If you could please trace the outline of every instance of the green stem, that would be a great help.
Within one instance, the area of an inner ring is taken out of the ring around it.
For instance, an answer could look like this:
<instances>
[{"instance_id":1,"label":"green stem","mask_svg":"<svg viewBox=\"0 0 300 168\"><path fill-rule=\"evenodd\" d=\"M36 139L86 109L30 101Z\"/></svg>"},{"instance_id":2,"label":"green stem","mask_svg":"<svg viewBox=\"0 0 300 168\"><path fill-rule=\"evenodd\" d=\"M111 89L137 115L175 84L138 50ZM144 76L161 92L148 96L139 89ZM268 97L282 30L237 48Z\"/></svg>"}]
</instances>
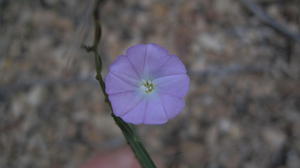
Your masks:
<instances>
[{"instance_id":1,"label":"green stem","mask_svg":"<svg viewBox=\"0 0 300 168\"><path fill-rule=\"evenodd\" d=\"M118 125L132 150L140 164L143 168L156 168L156 167L150 156L144 147L139 138L135 132L131 127L132 126L124 122L121 118L116 116L113 113L111 114L116 124ZM113 109L110 101L109 101L107 93L105 91L105 84L103 78L101 74L102 68L102 61L100 56L97 50L97 48L101 38L101 23L99 17L100 15L99 6L103 4L105 0L97 0L95 6L93 13L95 25L95 27L94 42L92 47L84 46L84 48L89 52L93 52L95 58L96 74L96 79L97 79L105 98L105 102L109 105L111 111L113 111Z\"/></svg>"}]
</instances>

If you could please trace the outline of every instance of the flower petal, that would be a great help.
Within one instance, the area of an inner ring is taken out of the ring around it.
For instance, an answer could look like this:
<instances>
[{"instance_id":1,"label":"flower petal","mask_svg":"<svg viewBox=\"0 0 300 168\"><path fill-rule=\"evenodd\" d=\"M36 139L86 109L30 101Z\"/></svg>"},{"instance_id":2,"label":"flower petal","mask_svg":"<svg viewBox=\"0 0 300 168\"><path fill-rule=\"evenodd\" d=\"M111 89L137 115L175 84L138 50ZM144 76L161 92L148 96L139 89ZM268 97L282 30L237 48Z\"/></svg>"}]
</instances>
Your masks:
<instances>
[{"instance_id":1,"label":"flower petal","mask_svg":"<svg viewBox=\"0 0 300 168\"><path fill-rule=\"evenodd\" d=\"M147 44L146 47L146 55L145 60L146 58L145 65L144 74L145 72L146 74L143 75L149 76L150 75L163 65L166 61L167 62L170 57L167 50L163 48L158 45L154 44Z\"/></svg>"},{"instance_id":2,"label":"flower petal","mask_svg":"<svg viewBox=\"0 0 300 168\"><path fill-rule=\"evenodd\" d=\"M127 49L126 54L130 63L132 67L139 76L141 76L143 73L145 64L146 50L146 45L142 44L137 44L139 45L136 45Z\"/></svg>"},{"instance_id":3,"label":"flower petal","mask_svg":"<svg viewBox=\"0 0 300 168\"><path fill-rule=\"evenodd\" d=\"M171 75L178 74L186 74L186 69L184 65L180 59L175 55L171 55L169 59L162 65L161 66L161 67L157 69L153 72L154 78L157 78Z\"/></svg>"},{"instance_id":4,"label":"flower petal","mask_svg":"<svg viewBox=\"0 0 300 168\"><path fill-rule=\"evenodd\" d=\"M133 80L127 77L123 77L120 75L114 74L113 72L109 72L106 77L105 79L106 87L106 93L110 94L123 93L121 92L133 91L137 90L138 86L137 87L138 82L137 80Z\"/></svg>"},{"instance_id":5,"label":"flower petal","mask_svg":"<svg viewBox=\"0 0 300 168\"><path fill-rule=\"evenodd\" d=\"M112 105L114 115L119 116L119 117L125 115L137 106L143 99L143 97L136 92L125 92L121 93L115 94L110 94L109 97L109 99Z\"/></svg>"},{"instance_id":6,"label":"flower petal","mask_svg":"<svg viewBox=\"0 0 300 168\"><path fill-rule=\"evenodd\" d=\"M153 97L148 99L147 100L147 101L145 113L144 120L144 124L162 124L166 123L168 119L166 113L162 105L161 99L160 101L159 97ZM157 96L159 96L158 94Z\"/></svg>"},{"instance_id":7,"label":"flower petal","mask_svg":"<svg viewBox=\"0 0 300 168\"><path fill-rule=\"evenodd\" d=\"M189 88L189 77L185 74L181 74L177 75L174 75L158 78L153 81L157 90L158 93L161 94L166 94L175 96L179 98L180 98L184 97L187 93Z\"/></svg>"},{"instance_id":8,"label":"flower petal","mask_svg":"<svg viewBox=\"0 0 300 168\"><path fill-rule=\"evenodd\" d=\"M123 116L122 117L123 120L129 123L136 124L142 124L144 120L145 111L146 105L146 101L144 100L142 100L138 105L126 114Z\"/></svg>"},{"instance_id":9,"label":"flower petal","mask_svg":"<svg viewBox=\"0 0 300 168\"><path fill-rule=\"evenodd\" d=\"M169 55L168 51L161 47L155 44L140 44L129 48L124 55L119 56L115 62L110 67L110 71L105 79L106 89L110 101L115 115L120 117L125 121L134 124L162 124L179 114L182 110L185 103L183 97L187 94L189 87L189 78L186 73L186 69L180 59L175 55ZM148 80L154 84L154 91L148 94L142 89L142 83Z\"/></svg>"},{"instance_id":10,"label":"flower petal","mask_svg":"<svg viewBox=\"0 0 300 168\"><path fill-rule=\"evenodd\" d=\"M117 57L116 61L112 64L111 64L110 68L110 72L112 72L116 74L120 75L127 78L136 79L136 80L139 79L139 76L135 70L130 63L127 57L127 56L122 55L118 57Z\"/></svg>"},{"instance_id":11,"label":"flower petal","mask_svg":"<svg viewBox=\"0 0 300 168\"><path fill-rule=\"evenodd\" d=\"M185 103L184 99L175 97L174 96L166 95L161 94L160 97L163 106L165 111L166 111L167 117L169 119L173 118L181 112L185 105Z\"/></svg>"}]
</instances>

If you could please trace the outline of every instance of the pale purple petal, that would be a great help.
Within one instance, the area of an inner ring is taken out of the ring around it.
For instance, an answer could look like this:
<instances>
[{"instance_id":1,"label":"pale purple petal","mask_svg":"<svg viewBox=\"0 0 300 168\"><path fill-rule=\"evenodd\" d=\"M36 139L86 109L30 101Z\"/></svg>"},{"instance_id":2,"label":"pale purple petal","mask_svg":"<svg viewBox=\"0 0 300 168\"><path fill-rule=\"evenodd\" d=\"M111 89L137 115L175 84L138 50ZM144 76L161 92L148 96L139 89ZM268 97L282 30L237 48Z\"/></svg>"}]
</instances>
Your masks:
<instances>
[{"instance_id":1,"label":"pale purple petal","mask_svg":"<svg viewBox=\"0 0 300 168\"><path fill-rule=\"evenodd\" d=\"M127 49L126 54L130 63L132 67L139 76L141 76L143 74L145 62L146 52L146 45L142 44L137 44L139 45L136 45Z\"/></svg>"},{"instance_id":2,"label":"pale purple petal","mask_svg":"<svg viewBox=\"0 0 300 168\"><path fill-rule=\"evenodd\" d=\"M174 96L180 98L184 97L187 93L189 88L189 78L188 76L184 74L179 74L181 75L172 75L159 78L156 79L152 82L154 82L157 89L157 92L160 94L166 94Z\"/></svg>"},{"instance_id":3,"label":"pale purple petal","mask_svg":"<svg viewBox=\"0 0 300 168\"><path fill-rule=\"evenodd\" d=\"M161 94L160 97L162 104L166 112L168 119L170 119L174 117L180 113L184 107L185 103L184 99L175 97L173 96Z\"/></svg>"},{"instance_id":4,"label":"pale purple petal","mask_svg":"<svg viewBox=\"0 0 300 168\"><path fill-rule=\"evenodd\" d=\"M147 124L162 124L166 123L168 119L167 116L166 112L159 97L155 97L157 98L153 98L147 99L146 109L145 111L144 122L142 123Z\"/></svg>"},{"instance_id":5,"label":"pale purple petal","mask_svg":"<svg viewBox=\"0 0 300 168\"><path fill-rule=\"evenodd\" d=\"M123 93L113 94L109 94L109 99L112 105L113 109L113 113L117 116L121 116L125 115L135 108L143 99L143 97L137 93L135 92L125 92Z\"/></svg>"},{"instance_id":6,"label":"pale purple petal","mask_svg":"<svg viewBox=\"0 0 300 168\"><path fill-rule=\"evenodd\" d=\"M114 115L121 117L126 122L134 124L163 124L180 113L185 105L184 100L189 88L189 78L186 73L186 68L176 55L170 55L167 50L155 44L140 44L129 48L123 56L119 56L115 62L111 65L110 70L105 80L107 94L112 105Z\"/></svg>"},{"instance_id":7,"label":"pale purple petal","mask_svg":"<svg viewBox=\"0 0 300 168\"><path fill-rule=\"evenodd\" d=\"M136 91L138 86L138 81L136 80L131 79L127 77L124 77L118 74L116 74L113 72L109 72L105 79L105 82L108 87L106 87L106 93L110 94L114 94L119 93L131 91Z\"/></svg>"},{"instance_id":8,"label":"pale purple petal","mask_svg":"<svg viewBox=\"0 0 300 168\"><path fill-rule=\"evenodd\" d=\"M129 78L138 80L139 78L139 76L135 71L129 61L127 57L127 56L122 55L118 57L117 57L116 61L112 64L111 64L110 68L110 72L114 72L112 73L117 74L126 78Z\"/></svg>"},{"instance_id":9,"label":"pale purple petal","mask_svg":"<svg viewBox=\"0 0 300 168\"><path fill-rule=\"evenodd\" d=\"M171 55L167 61L162 65L161 64L161 68L156 69L153 73L154 78L157 78L171 75L178 74L186 74L186 69L184 65L180 59L175 55Z\"/></svg>"},{"instance_id":10,"label":"pale purple petal","mask_svg":"<svg viewBox=\"0 0 300 168\"><path fill-rule=\"evenodd\" d=\"M147 44L146 47L146 55L145 59L146 59L145 63L145 67L144 72L146 76L152 75L152 73L159 69L164 63L166 63L171 56L169 55L167 50L155 44Z\"/></svg>"},{"instance_id":11,"label":"pale purple petal","mask_svg":"<svg viewBox=\"0 0 300 168\"><path fill-rule=\"evenodd\" d=\"M144 118L146 107L146 101L144 100L142 100L138 105L126 114L123 116L122 117L123 120L129 123L136 124L142 124L144 120Z\"/></svg>"}]
</instances>

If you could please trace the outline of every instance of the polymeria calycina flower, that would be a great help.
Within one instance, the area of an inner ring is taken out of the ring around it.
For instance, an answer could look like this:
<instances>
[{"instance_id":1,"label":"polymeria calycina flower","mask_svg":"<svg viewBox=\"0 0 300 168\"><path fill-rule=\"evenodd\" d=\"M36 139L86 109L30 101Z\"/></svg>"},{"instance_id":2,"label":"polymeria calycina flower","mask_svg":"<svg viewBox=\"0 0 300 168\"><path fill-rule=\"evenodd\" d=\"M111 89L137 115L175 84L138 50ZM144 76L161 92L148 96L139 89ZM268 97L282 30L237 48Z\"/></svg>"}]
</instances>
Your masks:
<instances>
[{"instance_id":1,"label":"polymeria calycina flower","mask_svg":"<svg viewBox=\"0 0 300 168\"><path fill-rule=\"evenodd\" d=\"M117 116L121 117L125 122L136 124L163 124L180 113L185 105L184 100L189 88L189 78L186 73L186 68L177 56L169 54L167 50L155 44L138 44L128 49L124 54L119 56L116 60L110 67L109 72L105 79L106 91L109 96L113 109L113 113Z\"/></svg>"}]
</instances>

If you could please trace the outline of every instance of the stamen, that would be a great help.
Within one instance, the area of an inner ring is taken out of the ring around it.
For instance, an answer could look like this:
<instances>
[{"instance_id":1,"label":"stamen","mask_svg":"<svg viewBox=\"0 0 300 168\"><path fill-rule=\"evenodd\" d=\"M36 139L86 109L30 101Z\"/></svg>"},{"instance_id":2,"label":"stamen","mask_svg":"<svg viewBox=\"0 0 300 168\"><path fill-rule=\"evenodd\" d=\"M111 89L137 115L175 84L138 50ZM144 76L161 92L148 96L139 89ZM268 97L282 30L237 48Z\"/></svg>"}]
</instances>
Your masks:
<instances>
[{"instance_id":1,"label":"stamen","mask_svg":"<svg viewBox=\"0 0 300 168\"><path fill-rule=\"evenodd\" d=\"M152 81L148 80L144 81L143 82L142 87L145 93L149 94L149 93L153 92L154 88L154 83L153 85Z\"/></svg>"}]
</instances>

